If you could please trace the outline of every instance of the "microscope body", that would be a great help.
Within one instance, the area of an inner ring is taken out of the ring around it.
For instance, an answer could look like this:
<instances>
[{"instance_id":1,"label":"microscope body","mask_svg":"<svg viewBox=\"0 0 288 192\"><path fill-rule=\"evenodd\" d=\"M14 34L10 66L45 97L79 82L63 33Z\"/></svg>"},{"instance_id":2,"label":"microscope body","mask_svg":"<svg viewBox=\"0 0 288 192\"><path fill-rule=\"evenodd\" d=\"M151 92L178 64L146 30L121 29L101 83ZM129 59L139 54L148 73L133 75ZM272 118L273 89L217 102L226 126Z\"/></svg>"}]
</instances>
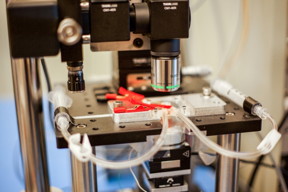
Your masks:
<instances>
[{"instance_id":1,"label":"microscope body","mask_svg":"<svg viewBox=\"0 0 288 192\"><path fill-rule=\"evenodd\" d=\"M154 90L162 92L169 92L177 90L180 86L180 63L179 59L180 51L180 38L188 38L189 34L190 19L189 0L159 0L139 1L117 0L93 0L89 1L69 0L49 0L45 1L41 0L26 1L12 0L7 5L8 23L11 53L12 58L52 56L58 54L60 49L62 62L66 62L68 71L68 82L67 84L69 91L80 92L85 90L85 83L82 69L85 62L82 51L82 45L89 42L92 51L134 51L145 50L150 52L151 80L151 86Z\"/></svg>"},{"instance_id":2,"label":"microscope body","mask_svg":"<svg viewBox=\"0 0 288 192\"><path fill-rule=\"evenodd\" d=\"M170 103L175 103L180 110L186 111L191 106L190 120L198 127L208 135L233 134L261 130L261 122L259 118L249 116L235 104L225 99L223 101L214 95L198 94L207 83L196 78L186 81L180 77L180 39L189 37L190 17L189 0L148 0L144 1L132 0L91 0L87 1L79 0L10 0L7 4L7 12L10 46L12 62L18 59L28 60L30 58L38 58L57 55L60 50L62 62L66 62L68 71L67 87L70 92L69 96L75 101L69 111L72 117L80 117L74 124L83 125L81 130L74 125L69 128L72 133L88 134L91 146L143 142L147 141L148 137L157 137L161 131L161 119L150 115L155 112L126 113L118 114L113 113L113 107L108 111L109 104L103 97L106 93L115 92L120 86L147 96L166 96L158 98L164 101L168 98ZM191 138L191 133L180 132L181 137L171 137L177 139L163 147L153 158L143 164L147 185L150 191L166 191L170 189L174 191L188 191L188 185L183 177L191 174L190 160L191 156L191 143L187 143L185 136ZM83 69L85 62L82 51L83 44L90 44L91 51L116 51L114 60L113 82L101 84L85 84ZM56 129L57 148L68 148L67 143L62 134ZM110 116L103 116L103 113L113 114L113 122ZM88 115L100 117L97 121ZM41 147L38 152L42 154L45 147ZM40 97L37 97L39 106L41 106ZM13 66L17 71L17 61ZM19 98L19 106L23 103ZM22 114L18 112L18 119ZM34 113L41 112L30 110ZM126 119L123 123L120 119ZM47 164L43 160L43 165ZM28 140L24 137L23 141Z\"/></svg>"},{"instance_id":3,"label":"microscope body","mask_svg":"<svg viewBox=\"0 0 288 192\"><path fill-rule=\"evenodd\" d=\"M12 59L21 58L37 58L56 55L60 52L62 62L66 62L68 71L67 89L72 92L83 92L86 88L83 71L84 59L82 49L83 44L90 44L92 51L116 51L113 80L115 89L122 87L148 95L155 95L159 92L170 93L180 88L180 39L189 37L190 15L189 0L149 0L145 1L111 0L92 0L88 1L72 0L12 0L7 3L7 13L11 55ZM187 183L184 188L184 175L190 174L190 147L180 142L175 144L180 148L163 149L152 159L144 165L148 182L152 182L151 188L161 188L165 191L167 187L175 187L177 191L188 190ZM175 152L182 153L183 150L188 150L185 171L181 172L183 165L178 165L183 160ZM171 151L172 156L168 158L161 155Z\"/></svg>"}]
</instances>

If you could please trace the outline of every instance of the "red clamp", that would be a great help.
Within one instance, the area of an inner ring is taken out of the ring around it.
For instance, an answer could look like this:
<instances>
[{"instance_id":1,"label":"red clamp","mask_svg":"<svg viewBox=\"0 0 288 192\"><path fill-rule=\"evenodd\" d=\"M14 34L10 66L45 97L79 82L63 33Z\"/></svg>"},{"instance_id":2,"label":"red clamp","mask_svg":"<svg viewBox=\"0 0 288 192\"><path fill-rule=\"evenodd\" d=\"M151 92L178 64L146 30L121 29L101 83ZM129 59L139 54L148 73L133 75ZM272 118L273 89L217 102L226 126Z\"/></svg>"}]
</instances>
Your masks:
<instances>
[{"instance_id":1,"label":"red clamp","mask_svg":"<svg viewBox=\"0 0 288 192\"><path fill-rule=\"evenodd\" d=\"M136 112L140 112L152 110L156 108L164 108L169 109L173 106L169 105L153 104L147 104L142 102L142 101L145 97L146 96L130 91L129 91L122 87L120 87L118 91L118 93L121 95L113 94L107 94L105 95L106 99L112 100L125 101L126 104L128 102L130 105L131 103L130 107L128 104L128 107L123 106L114 108L114 113L123 113ZM131 107L131 106L132 105L134 107Z\"/></svg>"}]
</instances>

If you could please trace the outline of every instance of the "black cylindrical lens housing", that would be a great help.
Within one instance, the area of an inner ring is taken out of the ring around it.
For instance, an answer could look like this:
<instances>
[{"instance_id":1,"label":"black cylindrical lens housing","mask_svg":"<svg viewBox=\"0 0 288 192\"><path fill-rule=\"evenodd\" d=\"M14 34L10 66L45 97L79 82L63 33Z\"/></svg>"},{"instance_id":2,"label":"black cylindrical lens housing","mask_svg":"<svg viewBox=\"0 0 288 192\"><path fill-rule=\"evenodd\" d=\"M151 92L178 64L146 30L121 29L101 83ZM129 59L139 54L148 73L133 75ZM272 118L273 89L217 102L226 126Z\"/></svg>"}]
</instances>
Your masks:
<instances>
[{"instance_id":1,"label":"black cylindrical lens housing","mask_svg":"<svg viewBox=\"0 0 288 192\"><path fill-rule=\"evenodd\" d=\"M80 92L85 91L85 83L83 71L83 62L69 62L67 63L68 73L68 77L67 86L69 91L76 92Z\"/></svg>"}]
</instances>

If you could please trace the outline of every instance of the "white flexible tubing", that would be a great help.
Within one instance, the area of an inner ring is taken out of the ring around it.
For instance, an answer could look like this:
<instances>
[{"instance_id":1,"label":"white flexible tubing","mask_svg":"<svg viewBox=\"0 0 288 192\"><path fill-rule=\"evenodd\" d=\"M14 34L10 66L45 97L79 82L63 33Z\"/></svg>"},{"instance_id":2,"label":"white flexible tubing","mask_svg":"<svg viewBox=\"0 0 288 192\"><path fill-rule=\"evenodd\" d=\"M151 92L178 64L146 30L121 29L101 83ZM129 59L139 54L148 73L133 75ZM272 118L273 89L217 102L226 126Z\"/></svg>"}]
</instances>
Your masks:
<instances>
[{"instance_id":1,"label":"white flexible tubing","mask_svg":"<svg viewBox=\"0 0 288 192\"><path fill-rule=\"evenodd\" d=\"M275 120L269 115L268 114L267 118L271 123L274 129L276 129L278 132L278 126Z\"/></svg>"},{"instance_id":2,"label":"white flexible tubing","mask_svg":"<svg viewBox=\"0 0 288 192\"><path fill-rule=\"evenodd\" d=\"M245 159L249 159L257 157L261 155L262 154L258 151L252 152L237 152L225 149L220 146L212 141L197 128L197 127L192 121L179 111L177 113L178 118L182 120L185 124L187 129L192 131L198 138L200 141L208 147L220 154L229 157L234 158Z\"/></svg>"},{"instance_id":3,"label":"white flexible tubing","mask_svg":"<svg viewBox=\"0 0 288 192\"><path fill-rule=\"evenodd\" d=\"M264 120L266 119L269 120L272 125L273 129L278 130L278 126L276 122L266 110L266 109L259 105L257 106L255 106L253 110L253 113L257 115L259 117Z\"/></svg>"},{"instance_id":4,"label":"white flexible tubing","mask_svg":"<svg viewBox=\"0 0 288 192\"><path fill-rule=\"evenodd\" d=\"M90 157L90 159L93 163L101 166L106 168L115 169L123 169L139 165L145 161L148 160L154 155L158 152L164 143L168 127L168 115L167 111L164 111L162 117L163 121L163 125L161 133L158 139L155 144L149 151L144 154L143 155L131 160L119 162L116 162L100 159L96 157L92 154ZM60 87L55 88L54 92L51 92L49 96L49 100L57 107L63 106L68 108L72 105L72 100L65 94L65 90L62 86L58 86ZM66 116L59 116L56 123L63 136L68 143L71 135L68 131L69 125L69 121Z\"/></svg>"},{"instance_id":5,"label":"white flexible tubing","mask_svg":"<svg viewBox=\"0 0 288 192\"><path fill-rule=\"evenodd\" d=\"M154 155L158 152L164 143L168 127L168 115L167 111L164 111L162 117L163 121L163 125L161 133L155 144L149 151L142 155L134 159L120 162L116 162L97 158L97 157L92 154L91 153L90 160L90 161L97 165L101 166L105 168L114 169L124 169L139 165L143 163L145 161L150 159ZM67 141L69 141L69 137L72 135L68 132L68 127L60 127L61 132L66 140Z\"/></svg>"},{"instance_id":6,"label":"white flexible tubing","mask_svg":"<svg viewBox=\"0 0 288 192\"><path fill-rule=\"evenodd\" d=\"M49 92L48 97L49 101L54 105L54 109L61 107L70 108L73 102L71 98L70 97L66 95L66 91L64 87L60 85L55 86L55 87L53 91Z\"/></svg>"}]
</instances>

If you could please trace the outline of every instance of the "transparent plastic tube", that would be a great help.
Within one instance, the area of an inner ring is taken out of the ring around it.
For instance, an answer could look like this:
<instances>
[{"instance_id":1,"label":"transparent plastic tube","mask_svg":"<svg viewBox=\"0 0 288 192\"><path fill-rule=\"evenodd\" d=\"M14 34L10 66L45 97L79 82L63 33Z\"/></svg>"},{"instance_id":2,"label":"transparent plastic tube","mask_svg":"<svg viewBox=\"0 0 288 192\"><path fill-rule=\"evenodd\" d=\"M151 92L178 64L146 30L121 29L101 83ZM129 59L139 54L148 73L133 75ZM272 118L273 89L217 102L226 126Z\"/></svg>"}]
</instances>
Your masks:
<instances>
[{"instance_id":1,"label":"transparent plastic tube","mask_svg":"<svg viewBox=\"0 0 288 192\"><path fill-rule=\"evenodd\" d=\"M71 98L66 94L66 91L64 87L60 85L57 85L54 89L53 91L49 92L48 97L49 101L54 105L54 110L55 110L59 107L69 108L71 107L73 102ZM68 129L71 121L69 114L62 112L60 113L59 113L54 117L54 121L56 124L58 129L59 128L63 129Z\"/></svg>"},{"instance_id":2,"label":"transparent plastic tube","mask_svg":"<svg viewBox=\"0 0 288 192\"><path fill-rule=\"evenodd\" d=\"M124 169L139 165L143 163L144 161L148 160L154 156L160 149L164 143L168 127L168 114L166 110L165 112L164 110L162 119L163 121L163 125L161 133L158 139L151 149L149 151L142 155L134 159L120 162L116 162L97 158L97 157L92 154L91 155L89 160L95 164L96 164L105 168L114 169ZM66 125L66 123L62 123L63 127L59 127L59 128L65 139L68 142L71 135L68 131L68 129Z\"/></svg>"},{"instance_id":3,"label":"transparent plastic tube","mask_svg":"<svg viewBox=\"0 0 288 192\"><path fill-rule=\"evenodd\" d=\"M48 98L50 102L54 105L54 109L61 107L70 108L72 104L72 100L66 93L66 91L64 87L60 85L57 85L54 89L53 91L49 92Z\"/></svg>"},{"instance_id":4,"label":"transparent plastic tube","mask_svg":"<svg viewBox=\"0 0 288 192\"><path fill-rule=\"evenodd\" d=\"M177 113L178 118L182 120L185 124L187 129L192 131L199 139L204 144L208 147L220 154L225 156L233 158L246 159L256 158L262 154L260 151L250 152L238 152L225 149L220 146L212 141L197 128L197 127L192 121L179 111Z\"/></svg>"},{"instance_id":5,"label":"transparent plastic tube","mask_svg":"<svg viewBox=\"0 0 288 192\"><path fill-rule=\"evenodd\" d=\"M266 119L270 121L273 127L273 129L274 129L278 130L278 126L276 122L266 110L266 109L259 105L258 105L254 107L253 112L255 114L262 119L266 120L264 119Z\"/></svg>"}]
</instances>

